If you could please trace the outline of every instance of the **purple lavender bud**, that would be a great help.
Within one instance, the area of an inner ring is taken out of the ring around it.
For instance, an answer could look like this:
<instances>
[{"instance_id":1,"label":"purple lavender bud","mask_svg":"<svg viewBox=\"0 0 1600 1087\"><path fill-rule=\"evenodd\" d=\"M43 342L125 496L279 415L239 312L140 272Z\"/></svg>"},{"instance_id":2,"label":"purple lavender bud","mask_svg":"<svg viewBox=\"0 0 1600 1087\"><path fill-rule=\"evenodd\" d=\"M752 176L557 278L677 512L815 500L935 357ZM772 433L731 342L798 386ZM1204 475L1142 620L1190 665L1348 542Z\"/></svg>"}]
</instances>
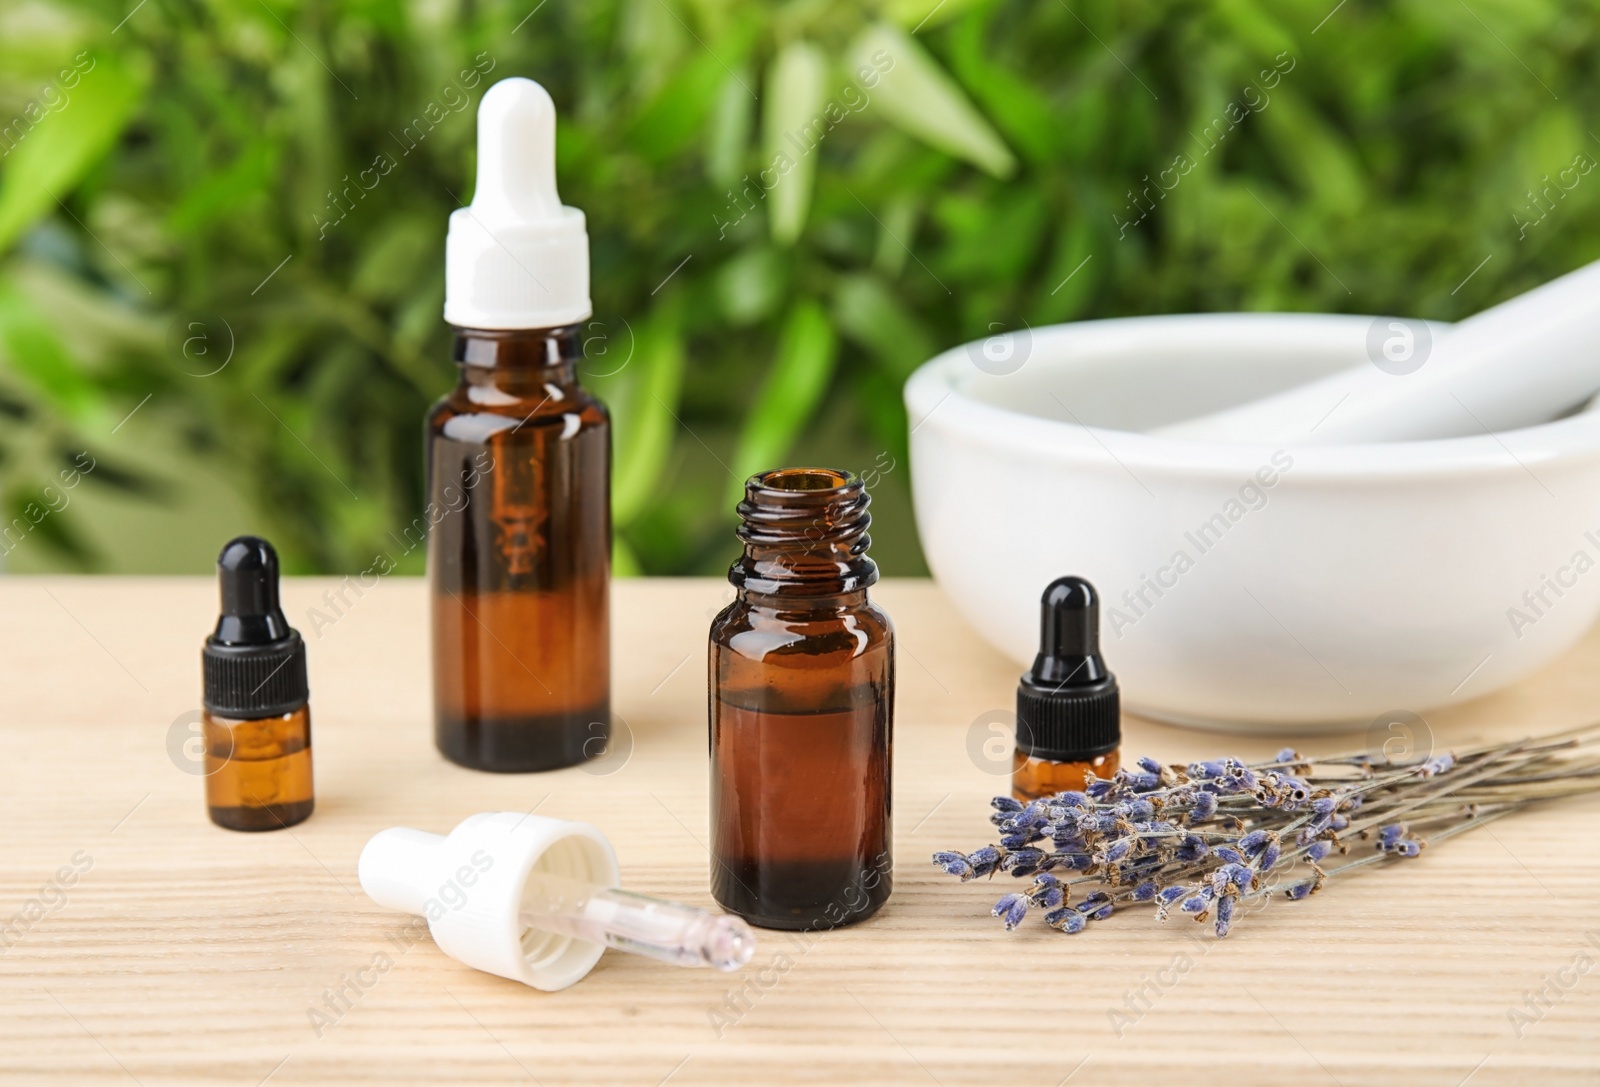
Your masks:
<instances>
[{"instance_id":1,"label":"purple lavender bud","mask_svg":"<svg viewBox=\"0 0 1600 1087\"><path fill-rule=\"evenodd\" d=\"M1052 909L1060 906L1065 898L1065 891L1060 886L1052 886L1034 894L1033 900L1039 907Z\"/></svg>"},{"instance_id":2,"label":"purple lavender bud","mask_svg":"<svg viewBox=\"0 0 1600 1087\"><path fill-rule=\"evenodd\" d=\"M1348 817L1342 814L1336 814L1331 817L1328 826L1330 830L1337 831L1341 831L1346 829L1350 826L1350 821Z\"/></svg>"},{"instance_id":3,"label":"purple lavender bud","mask_svg":"<svg viewBox=\"0 0 1600 1087\"><path fill-rule=\"evenodd\" d=\"M1234 912L1235 900L1234 896L1223 896L1217 903L1215 930L1216 934L1219 938L1227 936L1231 928Z\"/></svg>"},{"instance_id":4,"label":"purple lavender bud","mask_svg":"<svg viewBox=\"0 0 1600 1087\"><path fill-rule=\"evenodd\" d=\"M1334 812L1338 806L1339 798L1335 796L1316 797L1311 802L1311 810L1320 815L1325 815Z\"/></svg>"},{"instance_id":5,"label":"purple lavender bud","mask_svg":"<svg viewBox=\"0 0 1600 1087\"><path fill-rule=\"evenodd\" d=\"M1190 893L1191 888L1181 885L1173 885L1162 889L1156 897L1162 906L1171 906Z\"/></svg>"},{"instance_id":6,"label":"purple lavender bud","mask_svg":"<svg viewBox=\"0 0 1600 1087\"><path fill-rule=\"evenodd\" d=\"M1215 794L1210 792L1200 792L1195 797L1190 814L1191 821L1200 821L1210 819L1217 811L1217 798Z\"/></svg>"},{"instance_id":7,"label":"purple lavender bud","mask_svg":"<svg viewBox=\"0 0 1600 1087\"><path fill-rule=\"evenodd\" d=\"M1332 846L1330 842L1324 841L1317 841L1309 846L1306 855L1307 859L1312 862L1318 862L1325 858L1331 850Z\"/></svg>"},{"instance_id":8,"label":"purple lavender bud","mask_svg":"<svg viewBox=\"0 0 1600 1087\"><path fill-rule=\"evenodd\" d=\"M1035 801L1029 803L1021 812L1012 817L1011 821L1005 824L1005 828L1019 831L1034 828L1046 822L1046 814L1043 805Z\"/></svg>"},{"instance_id":9,"label":"purple lavender bud","mask_svg":"<svg viewBox=\"0 0 1600 1087\"><path fill-rule=\"evenodd\" d=\"M1037 887L1045 887L1058 885L1059 881L1055 876L1048 874L1041 874L1036 877L1035 883Z\"/></svg>"},{"instance_id":10,"label":"purple lavender bud","mask_svg":"<svg viewBox=\"0 0 1600 1087\"><path fill-rule=\"evenodd\" d=\"M1211 888L1215 894L1223 894L1230 883L1241 891L1251 889L1254 877L1253 872L1244 864L1225 864L1213 872Z\"/></svg>"},{"instance_id":11,"label":"purple lavender bud","mask_svg":"<svg viewBox=\"0 0 1600 1087\"><path fill-rule=\"evenodd\" d=\"M1145 880L1134 887L1131 896L1134 902L1147 902L1154 899L1158 889L1155 880Z\"/></svg>"},{"instance_id":12,"label":"purple lavender bud","mask_svg":"<svg viewBox=\"0 0 1600 1087\"><path fill-rule=\"evenodd\" d=\"M1204 761L1190 764L1187 769L1188 775L1191 779L1204 780L1212 780L1222 777L1225 772L1224 762L1219 761Z\"/></svg>"},{"instance_id":13,"label":"purple lavender bud","mask_svg":"<svg viewBox=\"0 0 1600 1087\"><path fill-rule=\"evenodd\" d=\"M1028 909L1028 903L1022 894L1007 894L998 900L992 911L994 916L1002 918L1007 931L1014 930L1022 921L1025 917Z\"/></svg>"},{"instance_id":14,"label":"purple lavender bud","mask_svg":"<svg viewBox=\"0 0 1600 1087\"><path fill-rule=\"evenodd\" d=\"M1354 811L1360 808L1364 801L1364 795L1360 793L1354 793L1344 800L1340 808L1345 811Z\"/></svg>"},{"instance_id":15,"label":"purple lavender bud","mask_svg":"<svg viewBox=\"0 0 1600 1087\"><path fill-rule=\"evenodd\" d=\"M1101 920L1111 916L1114 909L1108 894L1104 892L1094 892L1086 897L1076 908L1081 913L1092 920Z\"/></svg>"},{"instance_id":16,"label":"purple lavender bud","mask_svg":"<svg viewBox=\"0 0 1600 1087\"><path fill-rule=\"evenodd\" d=\"M1248 833L1238 840L1238 848L1247 855L1254 856L1262 851L1270 841L1271 837L1267 831L1261 830L1255 830Z\"/></svg>"},{"instance_id":17,"label":"purple lavender bud","mask_svg":"<svg viewBox=\"0 0 1600 1087\"><path fill-rule=\"evenodd\" d=\"M1127 802L1123 805L1125 817L1132 822L1149 822L1154 818L1155 812L1154 806L1147 800L1139 799Z\"/></svg>"},{"instance_id":18,"label":"purple lavender bud","mask_svg":"<svg viewBox=\"0 0 1600 1087\"><path fill-rule=\"evenodd\" d=\"M1415 839L1405 839L1396 843L1393 848L1393 852L1402 857L1413 858L1420 854L1422 846L1421 842Z\"/></svg>"},{"instance_id":19,"label":"purple lavender bud","mask_svg":"<svg viewBox=\"0 0 1600 1087\"><path fill-rule=\"evenodd\" d=\"M1046 914L1046 922L1052 926L1068 934L1075 934L1082 931L1086 924L1085 918L1075 909L1068 907Z\"/></svg>"},{"instance_id":20,"label":"purple lavender bud","mask_svg":"<svg viewBox=\"0 0 1600 1087\"><path fill-rule=\"evenodd\" d=\"M1429 758L1418 769L1419 776L1426 778L1445 773L1452 769L1455 763L1455 756L1450 753Z\"/></svg>"},{"instance_id":21,"label":"purple lavender bud","mask_svg":"<svg viewBox=\"0 0 1600 1087\"><path fill-rule=\"evenodd\" d=\"M1273 762L1279 764L1289 764L1301 761L1301 756L1294 748L1286 747L1278 752L1274 757Z\"/></svg>"},{"instance_id":22,"label":"purple lavender bud","mask_svg":"<svg viewBox=\"0 0 1600 1087\"><path fill-rule=\"evenodd\" d=\"M1205 888L1203 892L1184 899L1180 907L1185 913L1198 914L1209 908L1211 892L1210 888Z\"/></svg>"},{"instance_id":23,"label":"purple lavender bud","mask_svg":"<svg viewBox=\"0 0 1600 1087\"><path fill-rule=\"evenodd\" d=\"M1116 784L1113 780L1098 780L1087 785L1085 791L1088 797L1095 800L1103 799L1111 794Z\"/></svg>"},{"instance_id":24,"label":"purple lavender bud","mask_svg":"<svg viewBox=\"0 0 1600 1087\"><path fill-rule=\"evenodd\" d=\"M1054 803L1071 808L1084 808L1089 807L1088 798L1083 792L1075 791L1066 791L1058 794L1052 798Z\"/></svg>"},{"instance_id":25,"label":"purple lavender bud","mask_svg":"<svg viewBox=\"0 0 1600 1087\"><path fill-rule=\"evenodd\" d=\"M1378 847L1380 850L1387 851L1393 848L1395 844L1406 832L1407 828L1404 823L1394 823L1380 827Z\"/></svg>"},{"instance_id":26,"label":"purple lavender bud","mask_svg":"<svg viewBox=\"0 0 1600 1087\"><path fill-rule=\"evenodd\" d=\"M991 801L991 805L997 812L1006 813L1015 813L1023 810L1023 804L1009 796L996 796Z\"/></svg>"},{"instance_id":27,"label":"purple lavender bud","mask_svg":"<svg viewBox=\"0 0 1600 1087\"><path fill-rule=\"evenodd\" d=\"M1042 850L1032 847L1023 847L1007 853L999 862L999 870L1018 876L1032 873L1043 860L1044 854Z\"/></svg>"},{"instance_id":28,"label":"purple lavender bud","mask_svg":"<svg viewBox=\"0 0 1600 1087\"><path fill-rule=\"evenodd\" d=\"M1199 836L1189 835L1184 838L1176 850L1176 856L1179 861L1186 863L1193 863L1206 857L1210 851L1208 846Z\"/></svg>"},{"instance_id":29,"label":"purple lavender bud","mask_svg":"<svg viewBox=\"0 0 1600 1087\"><path fill-rule=\"evenodd\" d=\"M975 878L987 875L993 872L1001 857L1000 851L995 846L986 846L965 857L972 869L972 876L963 878Z\"/></svg>"},{"instance_id":30,"label":"purple lavender bud","mask_svg":"<svg viewBox=\"0 0 1600 1087\"><path fill-rule=\"evenodd\" d=\"M1131 852L1132 842L1127 838L1120 838L1109 844L1103 852L1102 863L1113 863L1123 859Z\"/></svg>"},{"instance_id":31,"label":"purple lavender bud","mask_svg":"<svg viewBox=\"0 0 1600 1087\"><path fill-rule=\"evenodd\" d=\"M1212 851L1215 856L1226 863L1243 863L1246 859L1239 851L1227 846L1217 846Z\"/></svg>"},{"instance_id":32,"label":"purple lavender bud","mask_svg":"<svg viewBox=\"0 0 1600 1087\"><path fill-rule=\"evenodd\" d=\"M1148 792L1160 788L1159 774L1140 772L1130 775L1127 784L1136 792Z\"/></svg>"},{"instance_id":33,"label":"purple lavender bud","mask_svg":"<svg viewBox=\"0 0 1600 1087\"><path fill-rule=\"evenodd\" d=\"M1278 862L1281 856L1281 848L1278 843L1272 842L1263 850L1258 862L1260 871L1265 872L1270 871Z\"/></svg>"},{"instance_id":34,"label":"purple lavender bud","mask_svg":"<svg viewBox=\"0 0 1600 1087\"><path fill-rule=\"evenodd\" d=\"M1291 900L1301 900L1310 895L1315 888L1315 880L1309 880L1304 882L1290 886L1285 892L1285 897Z\"/></svg>"},{"instance_id":35,"label":"purple lavender bud","mask_svg":"<svg viewBox=\"0 0 1600 1087\"><path fill-rule=\"evenodd\" d=\"M1137 759L1137 765L1147 772L1152 774L1159 775L1162 769L1161 763L1147 756Z\"/></svg>"}]
</instances>

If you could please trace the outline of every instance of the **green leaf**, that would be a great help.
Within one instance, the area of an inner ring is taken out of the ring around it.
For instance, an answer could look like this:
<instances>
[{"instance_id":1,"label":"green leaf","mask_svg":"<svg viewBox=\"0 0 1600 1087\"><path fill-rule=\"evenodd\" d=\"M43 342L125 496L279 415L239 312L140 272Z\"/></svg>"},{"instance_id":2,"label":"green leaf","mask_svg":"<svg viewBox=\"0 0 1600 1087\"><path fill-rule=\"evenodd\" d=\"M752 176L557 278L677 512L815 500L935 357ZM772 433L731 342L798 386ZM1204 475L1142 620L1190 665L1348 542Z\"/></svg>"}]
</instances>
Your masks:
<instances>
[{"instance_id":1,"label":"green leaf","mask_svg":"<svg viewBox=\"0 0 1600 1087\"><path fill-rule=\"evenodd\" d=\"M735 326L748 326L766 318L779 308L787 283L787 269L778 251L767 245L759 245L742 251L717 270L713 284L721 310Z\"/></svg>"},{"instance_id":2,"label":"green leaf","mask_svg":"<svg viewBox=\"0 0 1600 1087\"><path fill-rule=\"evenodd\" d=\"M620 535L616 535L613 540L612 573L614 577L643 577L644 571L637 557Z\"/></svg>"},{"instance_id":3,"label":"green leaf","mask_svg":"<svg viewBox=\"0 0 1600 1087\"><path fill-rule=\"evenodd\" d=\"M890 20L915 32L939 26L951 21L961 14L981 4L985 0L885 0L882 6L884 15Z\"/></svg>"},{"instance_id":4,"label":"green leaf","mask_svg":"<svg viewBox=\"0 0 1600 1087\"><path fill-rule=\"evenodd\" d=\"M636 117L629 131L629 143L648 159L658 162L668 159L683 149L701 129L714 102L725 74L720 61L708 53L702 53L678 72Z\"/></svg>"},{"instance_id":5,"label":"green leaf","mask_svg":"<svg viewBox=\"0 0 1600 1087\"><path fill-rule=\"evenodd\" d=\"M40 314L35 306L9 280L0 280L0 343L12 369L26 378L54 409L73 421L82 422L96 410L99 397L94 385L78 367L51 326Z\"/></svg>"},{"instance_id":6,"label":"green leaf","mask_svg":"<svg viewBox=\"0 0 1600 1087\"><path fill-rule=\"evenodd\" d=\"M924 327L901 304L877 278L867 275L842 276L835 291L833 313L841 331L851 339L866 346L881 361L886 372L897 383L904 380L916 367L933 355L934 341Z\"/></svg>"},{"instance_id":7,"label":"green leaf","mask_svg":"<svg viewBox=\"0 0 1600 1087\"><path fill-rule=\"evenodd\" d=\"M676 416L684 375L685 351L675 308L667 307L659 310L639 336L622 395L612 400L616 456L612 493L613 521L619 528L630 524L657 495L657 486L668 459L677 426Z\"/></svg>"},{"instance_id":8,"label":"green leaf","mask_svg":"<svg viewBox=\"0 0 1600 1087\"><path fill-rule=\"evenodd\" d=\"M792 244L801 234L809 207L816 164L816 142L833 126L823 113L825 76L828 64L819 47L799 39L781 49L766 74L763 117L764 160L761 178L770 204L770 227L773 239L783 245Z\"/></svg>"},{"instance_id":9,"label":"green leaf","mask_svg":"<svg viewBox=\"0 0 1600 1087\"><path fill-rule=\"evenodd\" d=\"M853 70L876 69L882 76L873 92L872 107L894 124L939 150L971 163L997 177L1008 177L1016 168L1016 158L955 81L940 66L937 61L901 29L883 22L868 26L856 37L849 50Z\"/></svg>"},{"instance_id":10,"label":"green leaf","mask_svg":"<svg viewBox=\"0 0 1600 1087\"><path fill-rule=\"evenodd\" d=\"M836 337L821 306L811 299L798 303L784 324L777 347L775 361L746 417L733 458L733 474L728 493L731 506L743 492L744 481L755 473L781 466L782 460L813 415L827 389L835 363L837 347Z\"/></svg>"},{"instance_id":11,"label":"green leaf","mask_svg":"<svg viewBox=\"0 0 1600 1087\"><path fill-rule=\"evenodd\" d=\"M719 186L731 187L739 179L751 136L753 98L744 81L733 72L726 75L717 95L709 124L706 156L708 176Z\"/></svg>"},{"instance_id":12,"label":"green leaf","mask_svg":"<svg viewBox=\"0 0 1600 1087\"><path fill-rule=\"evenodd\" d=\"M141 87L112 57L99 55L81 75L64 106L54 113L35 108L36 119L24 113L5 129L3 172L0 176L0 252L4 251L28 228L74 188L83 177L115 143L138 101Z\"/></svg>"}]
</instances>

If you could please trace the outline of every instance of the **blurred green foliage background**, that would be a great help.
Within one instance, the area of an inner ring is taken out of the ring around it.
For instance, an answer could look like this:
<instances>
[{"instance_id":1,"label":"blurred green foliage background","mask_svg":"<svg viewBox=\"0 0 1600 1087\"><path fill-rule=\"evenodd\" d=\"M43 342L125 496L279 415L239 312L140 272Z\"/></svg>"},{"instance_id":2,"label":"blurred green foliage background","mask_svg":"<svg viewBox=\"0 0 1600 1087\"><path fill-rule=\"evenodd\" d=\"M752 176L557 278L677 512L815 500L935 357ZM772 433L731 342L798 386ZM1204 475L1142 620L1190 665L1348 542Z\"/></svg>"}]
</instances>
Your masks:
<instances>
[{"instance_id":1,"label":"blurred green foliage background","mask_svg":"<svg viewBox=\"0 0 1600 1087\"><path fill-rule=\"evenodd\" d=\"M876 555L889 574L923 570L911 523L900 382L931 353L998 329L1120 314L1239 309L1390 312L1452 320L1600 255L1600 178L1572 165L1600 160L1600 5L1539 0L1284 0L786 0L351 0L3 0L0 4L0 484L6 520L29 522L3 549L5 569L205 571L226 536L249 528L272 537L293 571L358 571L422 505L421 417L454 378L441 313L446 215L471 197L475 104L492 80L522 74L542 80L558 102L561 193L589 214L596 313L584 377L614 408L619 571L719 573L731 555L732 493L749 470L812 460L874 473ZM66 490L60 472L86 451L95 466Z\"/></svg>"}]
</instances>

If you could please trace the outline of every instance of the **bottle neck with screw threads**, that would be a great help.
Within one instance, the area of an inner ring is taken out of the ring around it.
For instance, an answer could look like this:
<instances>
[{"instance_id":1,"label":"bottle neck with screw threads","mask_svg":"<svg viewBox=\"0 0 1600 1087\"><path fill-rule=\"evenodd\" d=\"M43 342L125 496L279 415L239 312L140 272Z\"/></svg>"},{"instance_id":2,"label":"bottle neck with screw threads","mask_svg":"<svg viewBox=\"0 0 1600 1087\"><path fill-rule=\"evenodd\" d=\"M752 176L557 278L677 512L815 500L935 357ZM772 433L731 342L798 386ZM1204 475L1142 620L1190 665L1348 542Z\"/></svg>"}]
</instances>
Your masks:
<instances>
[{"instance_id":1,"label":"bottle neck with screw threads","mask_svg":"<svg viewBox=\"0 0 1600 1087\"><path fill-rule=\"evenodd\" d=\"M729 579L746 601L806 602L818 606L846 604L865 598L866 589L878 580L878 569L867 553L870 543L870 498L861 480L851 473L822 468L787 468L758 474L747 481L744 500L736 507L741 520L737 533L744 549L730 569Z\"/></svg>"}]
</instances>

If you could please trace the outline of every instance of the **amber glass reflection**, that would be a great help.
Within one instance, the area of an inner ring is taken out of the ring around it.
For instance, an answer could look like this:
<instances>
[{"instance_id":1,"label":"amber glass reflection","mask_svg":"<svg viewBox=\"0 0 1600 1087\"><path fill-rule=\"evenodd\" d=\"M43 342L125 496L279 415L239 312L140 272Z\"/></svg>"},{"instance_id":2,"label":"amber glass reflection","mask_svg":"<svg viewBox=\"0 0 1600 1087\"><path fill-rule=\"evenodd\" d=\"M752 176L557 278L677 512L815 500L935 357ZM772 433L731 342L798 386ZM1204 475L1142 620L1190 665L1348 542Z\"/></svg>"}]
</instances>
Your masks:
<instances>
[{"instance_id":1,"label":"amber glass reflection","mask_svg":"<svg viewBox=\"0 0 1600 1087\"><path fill-rule=\"evenodd\" d=\"M435 735L439 751L461 765L492 771L537 771L567 766L603 752L609 731L610 430L605 407L577 384L574 367L581 355L580 328L527 331L458 330L454 348L461 381L432 411L427 422Z\"/></svg>"},{"instance_id":2,"label":"amber glass reflection","mask_svg":"<svg viewBox=\"0 0 1600 1087\"><path fill-rule=\"evenodd\" d=\"M822 469L789 469L752 478L741 506L743 554L729 572L738 598L715 619L710 632L712 828L712 891L721 906L757 925L782 929L829 928L869 918L888 899L891 888L891 769L894 668L892 628L887 616L868 600L866 589L877 580L877 569L866 555L869 498L854 476Z\"/></svg>"},{"instance_id":3,"label":"amber glass reflection","mask_svg":"<svg viewBox=\"0 0 1600 1087\"><path fill-rule=\"evenodd\" d=\"M274 830L303 822L314 810L309 706L303 706L289 714L247 721L203 712L202 725L205 750L206 797L210 818L220 826L241 831Z\"/></svg>"},{"instance_id":4,"label":"amber glass reflection","mask_svg":"<svg viewBox=\"0 0 1600 1087\"><path fill-rule=\"evenodd\" d=\"M1019 750L1014 753L1014 766L1012 784L1014 798L1023 802L1067 791L1080 791L1085 787L1087 776L1091 771L1097 778L1110 778L1120 766L1119 751L1113 751L1086 761L1063 762L1031 757Z\"/></svg>"}]
</instances>

